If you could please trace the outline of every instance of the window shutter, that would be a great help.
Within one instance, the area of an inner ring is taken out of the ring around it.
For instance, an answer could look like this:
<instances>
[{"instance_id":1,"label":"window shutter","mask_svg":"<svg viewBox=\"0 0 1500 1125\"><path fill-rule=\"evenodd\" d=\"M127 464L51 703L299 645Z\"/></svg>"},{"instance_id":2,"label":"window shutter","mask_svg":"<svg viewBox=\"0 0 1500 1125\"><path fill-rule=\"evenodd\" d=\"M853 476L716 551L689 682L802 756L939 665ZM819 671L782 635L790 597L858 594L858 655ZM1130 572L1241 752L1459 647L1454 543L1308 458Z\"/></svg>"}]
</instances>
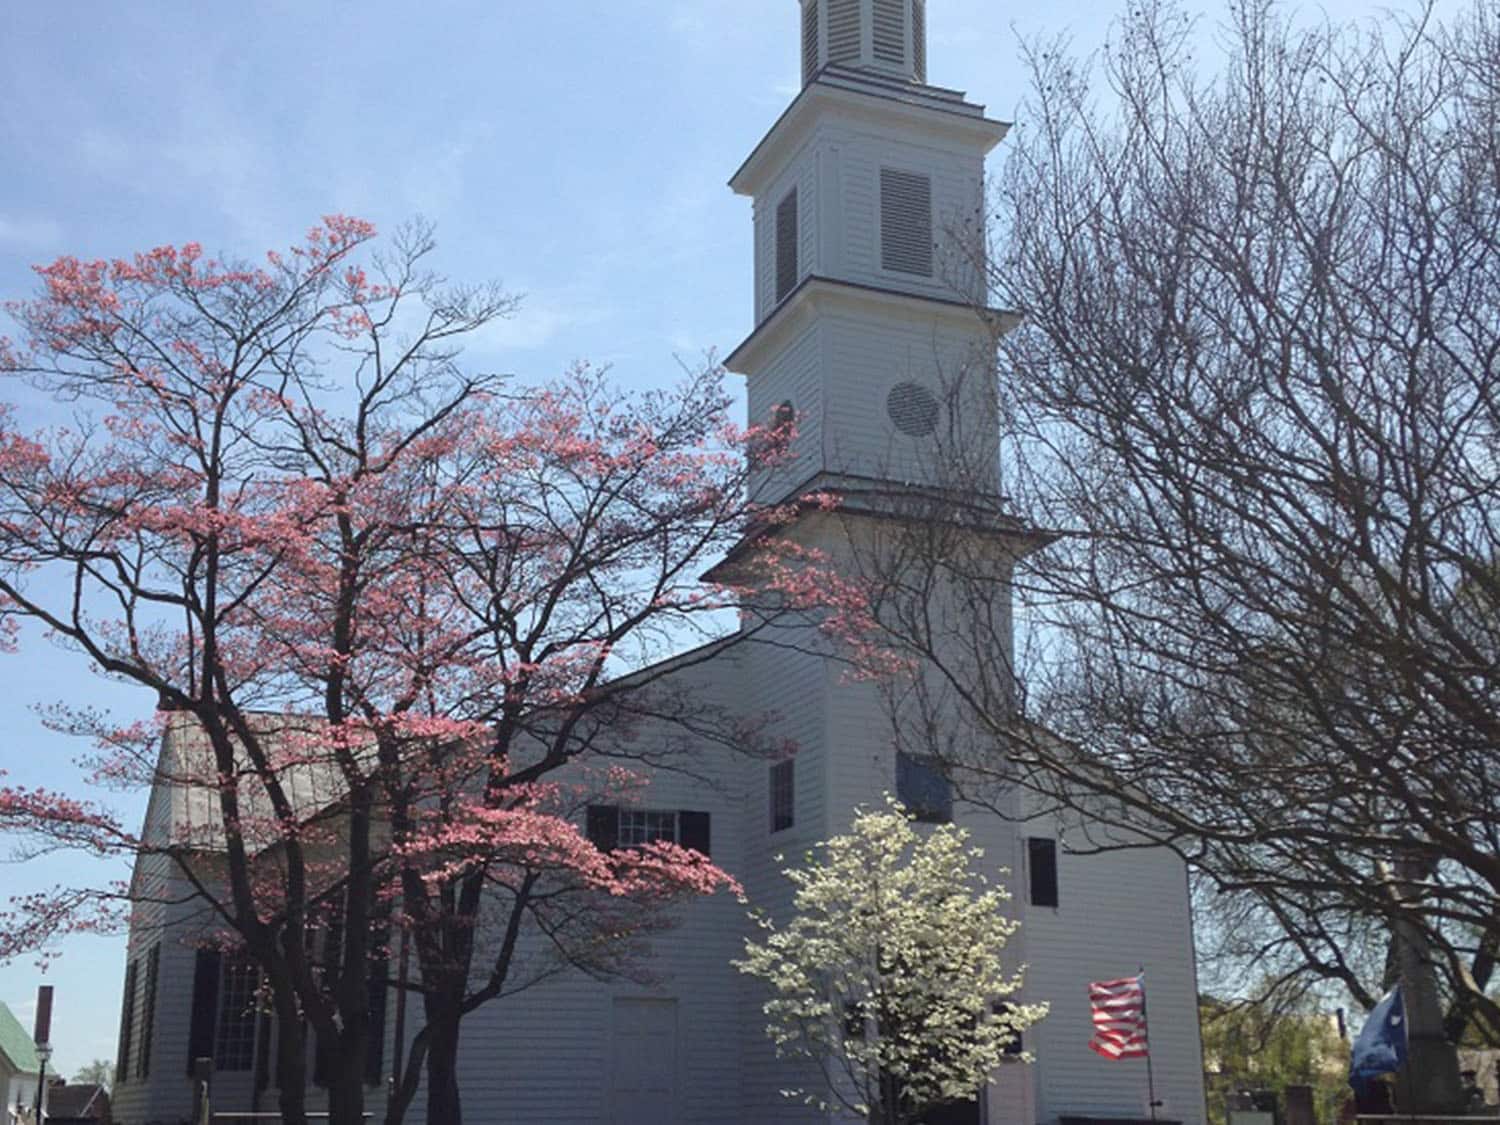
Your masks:
<instances>
[{"instance_id":1,"label":"window shutter","mask_svg":"<svg viewBox=\"0 0 1500 1125\"><path fill-rule=\"evenodd\" d=\"M827 61L834 64L857 65L861 54L861 35L860 0L828 0Z\"/></svg>"},{"instance_id":2,"label":"window shutter","mask_svg":"<svg viewBox=\"0 0 1500 1125\"><path fill-rule=\"evenodd\" d=\"M1020 1055L1024 1053L1023 1033L1019 1031L1014 1031L1012 1040L1005 1045L1004 1050L1005 1055ZM1015 1005L1008 1001L999 1001L994 1004L992 1009L995 1015L1000 1016L1006 1015L1015 1009Z\"/></svg>"},{"instance_id":3,"label":"window shutter","mask_svg":"<svg viewBox=\"0 0 1500 1125\"><path fill-rule=\"evenodd\" d=\"M770 832L775 833L793 827L795 820L795 762L789 759L773 765L770 770Z\"/></svg>"},{"instance_id":4,"label":"window shutter","mask_svg":"<svg viewBox=\"0 0 1500 1125\"><path fill-rule=\"evenodd\" d=\"M595 847L603 851L612 851L617 846L619 837L619 806L590 805L587 810L586 834Z\"/></svg>"},{"instance_id":5,"label":"window shutter","mask_svg":"<svg viewBox=\"0 0 1500 1125\"><path fill-rule=\"evenodd\" d=\"M379 1087L383 1078L385 1021L388 998L388 961L381 958L371 962L367 983L367 996L369 1019L365 1071L365 1081L368 1086Z\"/></svg>"},{"instance_id":6,"label":"window shutter","mask_svg":"<svg viewBox=\"0 0 1500 1125\"><path fill-rule=\"evenodd\" d=\"M142 1009L142 1017L139 1038L137 1069L137 1077L144 1079L149 1076L154 1028L156 996L159 975L160 943L151 947L147 956Z\"/></svg>"},{"instance_id":7,"label":"window shutter","mask_svg":"<svg viewBox=\"0 0 1500 1125\"><path fill-rule=\"evenodd\" d=\"M861 1006L851 1002L847 1002L844 1007L843 1036L845 1040L863 1041L866 1036L866 1030L864 1013Z\"/></svg>"},{"instance_id":8,"label":"window shutter","mask_svg":"<svg viewBox=\"0 0 1500 1125\"><path fill-rule=\"evenodd\" d=\"M266 1090L270 1083L271 1059L271 1039L272 1023L271 1018L265 1011L257 1012L255 1086L257 1090Z\"/></svg>"},{"instance_id":9,"label":"window shutter","mask_svg":"<svg viewBox=\"0 0 1500 1125\"><path fill-rule=\"evenodd\" d=\"M123 992L116 1074L122 1084L129 1080L132 1053L133 1023L138 965L138 961L133 960L128 963Z\"/></svg>"},{"instance_id":10,"label":"window shutter","mask_svg":"<svg viewBox=\"0 0 1500 1125\"><path fill-rule=\"evenodd\" d=\"M819 0L804 0L803 11L803 75L804 85L811 81L818 70L818 41L819 25L818 8Z\"/></svg>"},{"instance_id":11,"label":"window shutter","mask_svg":"<svg viewBox=\"0 0 1500 1125\"><path fill-rule=\"evenodd\" d=\"M794 187L778 205L776 215L776 299L778 303L786 298L796 286L799 274L798 257L798 191Z\"/></svg>"},{"instance_id":12,"label":"window shutter","mask_svg":"<svg viewBox=\"0 0 1500 1125\"><path fill-rule=\"evenodd\" d=\"M684 847L698 852L706 857L711 856L711 841L710 814L706 812L681 811L678 815L679 819L679 843Z\"/></svg>"},{"instance_id":13,"label":"window shutter","mask_svg":"<svg viewBox=\"0 0 1500 1125\"><path fill-rule=\"evenodd\" d=\"M1056 842L1049 838L1028 838L1028 870L1030 886L1030 901L1033 906L1055 907L1059 906L1059 890Z\"/></svg>"},{"instance_id":14,"label":"window shutter","mask_svg":"<svg viewBox=\"0 0 1500 1125\"><path fill-rule=\"evenodd\" d=\"M905 0L874 0L872 35L875 60L903 67L906 61L904 15Z\"/></svg>"},{"instance_id":15,"label":"window shutter","mask_svg":"<svg viewBox=\"0 0 1500 1125\"><path fill-rule=\"evenodd\" d=\"M881 239L882 267L887 270L928 277L933 274L933 233L931 180L928 176L885 168L880 171Z\"/></svg>"},{"instance_id":16,"label":"window shutter","mask_svg":"<svg viewBox=\"0 0 1500 1125\"><path fill-rule=\"evenodd\" d=\"M198 950L195 961L187 1065L188 1074L192 1075L194 1059L214 1056L214 1036L217 1018L221 969L221 953L211 950Z\"/></svg>"},{"instance_id":17,"label":"window shutter","mask_svg":"<svg viewBox=\"0 0 1500 1125\"><path fill-rule=\"evenodd\" d=\"M900 801L917 820L929 823L950 823L952 819L952 795L950 782L934 762L898 751L896 767L897 794Z\"/></svg>"},{"instance_id":18,"label":"window shutter","mask_svg":"<svg viewBox=\"0 0 1500 1125\"><path fill-rule=\"evenodd\" d=\"M324 988L331 993L335 990L342 967L344 929L346 918L344 893L337 893L330 902L327 923L323 944L323 965L321 977ZM314 1054L313 1083L324 1087L330 1082L333 1054L338 1048L336 1043L324 1043L322 1036L317 1036Z\"/></svg>"}]
</instances>

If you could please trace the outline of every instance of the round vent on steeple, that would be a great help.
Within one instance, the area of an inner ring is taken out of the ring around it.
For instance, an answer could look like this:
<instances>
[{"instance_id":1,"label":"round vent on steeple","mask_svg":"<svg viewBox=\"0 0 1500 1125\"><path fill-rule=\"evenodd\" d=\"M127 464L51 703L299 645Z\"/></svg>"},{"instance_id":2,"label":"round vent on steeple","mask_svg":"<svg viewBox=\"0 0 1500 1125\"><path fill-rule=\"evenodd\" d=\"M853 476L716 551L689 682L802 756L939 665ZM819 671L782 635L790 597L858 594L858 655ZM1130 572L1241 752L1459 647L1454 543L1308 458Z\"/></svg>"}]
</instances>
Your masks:
<instances>
[{"instance_id":1,"label":"round vent on steeple","mask_svg":"<svg viewBox=\"0 0 1500 1125\"><path fill-rule=\"evenodd\" d=\"M940 406L937 399L928 388L917 383L903 382L892 388L887 397L887 413L892 423L900 433L913 437L923 437L932 434L937 427L940 415Z\"/></svg>"}]
</instances>

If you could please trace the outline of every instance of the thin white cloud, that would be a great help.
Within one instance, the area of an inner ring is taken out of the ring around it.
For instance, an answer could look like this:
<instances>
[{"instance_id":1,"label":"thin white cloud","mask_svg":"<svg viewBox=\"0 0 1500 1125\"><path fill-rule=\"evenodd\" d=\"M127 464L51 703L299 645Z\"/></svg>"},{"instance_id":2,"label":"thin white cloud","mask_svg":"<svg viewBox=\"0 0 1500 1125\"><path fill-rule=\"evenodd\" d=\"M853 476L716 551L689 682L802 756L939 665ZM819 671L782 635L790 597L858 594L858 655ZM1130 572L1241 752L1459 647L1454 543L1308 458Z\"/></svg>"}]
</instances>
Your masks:
<instances>
[{"instance_id":1,"label":"thin white cloud","mask_svg":"<svg viewBox=\"0 0 1500 1125\"><path fill-rule=\"evenodd\" d=\"M23 218L0 215L0 244L26 250L43 249L57 245L61 241L62 227L56 221L46 218Z\"/></svg>"},{"instance_id":2,"label":"thin white cloud","mask_svg":"<svg viewBox=\"0 0 1500 1125\"><path fill-rule=\"evenodd\" d=\"M542 294L527 292L513 316L494 321L469 337L466 342L471 351L491 356L504 352L538 350L549 346L566 333L607 319L613 310L605 303L580 293Z\"/></svg>"}]
</instances>

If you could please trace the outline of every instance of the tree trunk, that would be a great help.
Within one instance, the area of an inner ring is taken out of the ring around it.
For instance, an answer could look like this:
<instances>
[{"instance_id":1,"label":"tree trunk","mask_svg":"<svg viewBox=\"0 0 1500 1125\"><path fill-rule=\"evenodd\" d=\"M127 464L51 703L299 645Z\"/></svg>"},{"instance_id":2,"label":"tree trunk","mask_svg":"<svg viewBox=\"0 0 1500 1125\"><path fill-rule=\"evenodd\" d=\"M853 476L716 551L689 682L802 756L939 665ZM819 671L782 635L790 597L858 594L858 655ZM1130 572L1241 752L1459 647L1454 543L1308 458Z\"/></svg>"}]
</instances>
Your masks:
<instances>
[{"instance_id":1,"label":"tree trunk","mask_svg":"<svg viewBox=\"0 0 1500 1125\"><path fill-rule=\"evenodd\" d=\"M425 1056L428 1033L424 1027L414 1038L408 1055L401 1065L400 1072L395 1074L384 1121L386 1125L402 1125L407 1111L415 1099L425 1065Z\"/></svg>"},{"instance_id":2,"label":"tree trunk","mask_svg":"<svg viewBox=\"0 0 1500 1125\"><path fill-rule=\"evenodd\" d=\"M443 998L432 998L428 1004L427 1101L427 1122L445 1125L463 1125L457 1073L457 1061L460 1026L457 1003L445 1004Z\"/></svg>"},{"instance_id":3,"label":"tree trunk","mask_svg":"<svg viewBox=\"0 0 1500 1125\"><path fill-rule=\"evenodd\" d=\"M342 1036L329 1056L327 1082L330 1125L360 1125L363 1120L365 1089L364 1085L365 1055L363 1044L354 1044L352 1036Z\"/></svg>"},{"instance_id":4,"label":"tree trunk","mask_svg":"<svg viewBox=\"0 0 1500 1125\"><path fill-rule=\"evenodd\" d=\"M277 992L277 1052L276 1081L278 1089L278 1105L283 1125L308 1125L306 1115L306 1033L301 1014L289 997Z\"/></svg>"},{"instance_id":5,"label":"tree trunk","mask_svg":"<svg viewBox=\"0 0 1500 1125\"><path fill-rule=\"evenodd\" d=\"M1394 954L1402 990L1408 1031L1408 1060L1403 1072L1397 1076L1395 1091L1398 1107L1406 1112L1432 1114L1454 1114L1463 1112L1464 1100L1457 1046L1445 1036L1444 1007L1429 940L1423 929L1402 916L1393 927ZM1398 867L1399 875L1417 882L1423 873L1407 861Z\"/></svg>"}]
</instances>

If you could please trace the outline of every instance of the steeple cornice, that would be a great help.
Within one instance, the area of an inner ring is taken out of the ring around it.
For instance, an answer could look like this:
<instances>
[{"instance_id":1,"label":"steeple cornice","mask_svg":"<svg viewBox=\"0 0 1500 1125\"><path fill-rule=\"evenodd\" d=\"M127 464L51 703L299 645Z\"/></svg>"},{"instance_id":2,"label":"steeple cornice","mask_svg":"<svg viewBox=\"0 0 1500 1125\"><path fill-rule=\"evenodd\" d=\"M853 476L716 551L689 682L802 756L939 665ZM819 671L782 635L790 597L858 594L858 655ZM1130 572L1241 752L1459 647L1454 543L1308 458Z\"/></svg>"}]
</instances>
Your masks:
<instances>
[{"instance_id":1,"label":"steeple cornice","mask_svg":"<svg viewBox=\"0 0 1500 1125\"><path fill-rule=\"evenodd\" d=\"M987 153L1003 139L1011 125L984 117L984 107L965 101L962 93L891 81L860 72L830 66L804 88L730 180L730 187L738 194L753 196L784 167L788 158L821 121L832 119L875 126L887 131L908 130L926 140L940 139Z\"/></svg>"},{"instance_id":2,"label":"steeple cornice","mask_svg":"<svg viewBox=\"0 0 1500 1125\"><path fill-rule=\"evenodd\" d=\"M999 337L1019 325L1021 318L1017 313L995 308L979 308L960 300L946 300L810 275L770 318L757 327L724 361L727 371L748 375L762 366L810 326L822 314L845 312L872 314L888 324L906 321L927 331L937 324L970 331L982 326Z\"/></svg>"}]
</instances>

